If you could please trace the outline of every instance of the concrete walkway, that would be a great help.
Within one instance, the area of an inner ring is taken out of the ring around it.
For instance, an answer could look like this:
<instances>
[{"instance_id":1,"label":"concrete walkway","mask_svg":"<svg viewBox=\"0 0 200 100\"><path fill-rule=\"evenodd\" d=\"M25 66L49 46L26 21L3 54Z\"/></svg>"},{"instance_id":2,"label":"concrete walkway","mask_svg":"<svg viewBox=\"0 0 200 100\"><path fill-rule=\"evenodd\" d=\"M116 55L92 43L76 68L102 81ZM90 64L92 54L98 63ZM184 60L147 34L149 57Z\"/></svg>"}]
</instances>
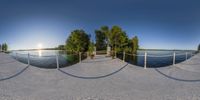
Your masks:
<instances>
[{"instance_id":1,"label":"concrete walkway","mask_svg":"<svg viewBox=\"0 0 200 100\"><path fill-rule=\"evenodd\" d=\"M104 58L106 57L99 56L94 60L87 59L81 63L76 64L69 67L61 68L60 70L54 69L43 69L32 66L27 67L27 66L16 61L7 55L0 53L0 78L4 78L8 77L14 73L21 72L17 76L7 79L0 81L0 100L200 100L200 70L197 70L200 66L198 62L200 61L200 54L197 55L185 62L172 66L160 68L152 68L146 69L125 63L118 59ZM13 62L9 63L6 62Z\"/></svg>"}]
</instances>

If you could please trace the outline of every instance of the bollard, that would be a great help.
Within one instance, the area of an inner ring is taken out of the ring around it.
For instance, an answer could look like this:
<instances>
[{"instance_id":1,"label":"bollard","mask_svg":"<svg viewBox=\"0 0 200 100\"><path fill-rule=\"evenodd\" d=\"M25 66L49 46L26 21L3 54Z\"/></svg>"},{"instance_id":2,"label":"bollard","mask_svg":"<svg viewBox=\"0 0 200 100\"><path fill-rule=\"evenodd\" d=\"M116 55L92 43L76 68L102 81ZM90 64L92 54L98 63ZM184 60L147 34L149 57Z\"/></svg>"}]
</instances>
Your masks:
<instances>
[{"instance_id":1,"label":"bollard","mask_svg":"<svg viewBox=\"0 0 200 100\"><path fill-rule=\"evenodd\" d=\"M30 64L30 54L28 52L28 67Z\"/></svg>"},{"instance_id":2,"label":"bollard","mask_svg":"<svg viewBox=\"0 0 200 100\"><path fill-rule=\"evenodd\" d=\"M174 51L173 56L173 65L175 65L176 55Z\"/></svg>"},{"instance_id":3,"label":"bollard","mask_svg":"<svg viewBox=\"0 0 200 100\"><path fill-rule=\"evenodd\" d=\"M59 69L59 60L58 55L57 53L56 58L57 69Z\"/></svg>"},{"instance_id":4,"label":"bollard","mask_svg":"<svg viewBox=\"0 0 200 100\"><path fill-rule=\"evenodd\" d=\"M144 69L146 69L147 61L147 52L145 50L144 62Z\"/></svg>"},{"instance_id":5,"label":"bollard","mask_svg":"<svg viewBox=\"0 0 200 100\"><path fill-rule=\"evenodd\" d=\"M81 52L79 52L79 61L81 64Z\"/></svg>"},{"instance_id":6,"label":"bollard","mask_svg":"<svg viewBox=\"0 0 200 100\"><path fill-rule=\"evenodd\" d=\"M123 62L125 62L125 50L123 53Z\"/></svg>"},{"instance_id":7,"label":"bollard","mask_svg":"<svg viewBox=\"0 0 200 100\"><path fill-rule=\"evenodd\" d=\"M188 53L186 51L186 61L188 58Z\"/></svg>"}]
</instances>

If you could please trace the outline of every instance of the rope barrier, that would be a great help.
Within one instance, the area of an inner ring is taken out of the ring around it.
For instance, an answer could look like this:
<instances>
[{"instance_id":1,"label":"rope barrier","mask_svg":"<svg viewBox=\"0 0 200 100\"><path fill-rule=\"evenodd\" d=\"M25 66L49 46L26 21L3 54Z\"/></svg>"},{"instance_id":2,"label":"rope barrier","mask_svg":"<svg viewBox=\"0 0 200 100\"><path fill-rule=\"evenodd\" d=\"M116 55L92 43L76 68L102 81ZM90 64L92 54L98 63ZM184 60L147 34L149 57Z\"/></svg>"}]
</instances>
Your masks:
<instances>
[{"instance_id":1,"label":"rope barrier","mask_svg":"<svg viewBox=\"0 0 200 100\"><path fill-rule=\"evenodd\" d=\"M164 55L160 56L154 55L147 55L147 57L154 57L158 58L169 57L173 57L173 55Z\"/></svg>"}]
</instances>

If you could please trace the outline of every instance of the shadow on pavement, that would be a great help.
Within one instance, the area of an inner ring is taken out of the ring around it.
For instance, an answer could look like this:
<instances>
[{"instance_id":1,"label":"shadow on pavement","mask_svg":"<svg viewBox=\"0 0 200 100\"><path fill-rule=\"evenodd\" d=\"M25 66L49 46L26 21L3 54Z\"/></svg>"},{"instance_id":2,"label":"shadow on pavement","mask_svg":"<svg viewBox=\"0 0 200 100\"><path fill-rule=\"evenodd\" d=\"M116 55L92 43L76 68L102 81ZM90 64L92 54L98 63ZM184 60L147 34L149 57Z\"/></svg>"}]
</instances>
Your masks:
<instances>
[{"instance_id":1,"label":"shadow on pavement","mask_svg":"<svg viewBox=\"0 0 200 100\"><path fill-rule=\"evenodd\" d=\"M69 76L82 79L98 79L107 77L115 74L119 72L123 69L128 65L128 63L119 69L113 72L106 75L99 76L89 77L79 76L72 74L69 73L62 70L63 69L58 69L59 71Z\"/></svg>"}]
</instances>

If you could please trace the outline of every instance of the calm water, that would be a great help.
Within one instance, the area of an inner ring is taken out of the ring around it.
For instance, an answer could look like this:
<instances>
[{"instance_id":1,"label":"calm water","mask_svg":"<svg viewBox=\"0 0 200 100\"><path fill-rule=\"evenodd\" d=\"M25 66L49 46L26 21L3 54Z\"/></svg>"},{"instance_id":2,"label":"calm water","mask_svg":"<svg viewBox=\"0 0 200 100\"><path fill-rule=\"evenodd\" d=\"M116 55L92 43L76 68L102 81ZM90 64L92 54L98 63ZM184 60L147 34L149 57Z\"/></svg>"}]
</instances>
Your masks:
<instances>
[{"instance_id":1,"label":"calm water","mask_svg":"<svg viewBox=\"0 0 200 100\"><path fill-rule=\"evenodd\" d=\"M147 67L152 68L163 67L168 66L173 64L173 56L174 52L175 52L176 56L175 57L175 62L176 64L186 60L187 59L191 58L195 53L195 51L147 51L146 50L147 54ZM139 51L137 53L138 56L126 54L125 61L131 64L132 64L143 67L144 65L144 57L145 51ZM117 56L118 58L123 59L122 55L123 55L122 53L118 53ZM187 52L187 56L186 57L186 52Z\"/></svg>"},{"instance_id":2,"label":"calm water","mask_svg":"<svg viewBox=\"0 0 200 100\"><path fill-rule=\"evenodd\" d=\"M26 63L27 65L28 61L27 62L28 55L27 55L29 52L30 56L30 64L34 66L45 68L56 68L56 56L54 55L58 55L60 68L61 67L65 67L79 62L79 55L77 54L66 54L66 52L57 50L41 50L37 51L13 51L10 55L21 62ZM147 51L148 56L147 59L147 67L153 68L156 67L162 67L170 65L174 64L173 63L173 55L174 51ZM131 64L137 65L143 67L144 65L144 51L138 51L136 54L140 56L135 56L127 54L126 53L125 61ZM186 52L188 52L187 57L187 59L189 59L195 51L175 51L176 55L176 63L179 63L185 60L186 60ZM123 53L117 53L117 57L121 59L123 58ZM86 54L82 54L82 59L84 59L86 58Z\"/></svg>"},{"instance_id":3,"label":"calm water","mask_svg":"<svg viewBox=\"0 0 200 100\"><path fill-rule=\"evenodd\" d=\"M56 68L57 64L56 63L56 55L58 55L59 61L59 66L61 67L65 67L79 62L79 55L77 54L67 54L66 52L57 50L39 50L37 51L14 51L10 54L11 56L19 61L27 64L28 62L27 57L28 59L28 52L30 55L30 64L34 66L45 68ZM85 59L85 57L86 56L82 55L82 59Z\"/></svg>"}]
</instances>

